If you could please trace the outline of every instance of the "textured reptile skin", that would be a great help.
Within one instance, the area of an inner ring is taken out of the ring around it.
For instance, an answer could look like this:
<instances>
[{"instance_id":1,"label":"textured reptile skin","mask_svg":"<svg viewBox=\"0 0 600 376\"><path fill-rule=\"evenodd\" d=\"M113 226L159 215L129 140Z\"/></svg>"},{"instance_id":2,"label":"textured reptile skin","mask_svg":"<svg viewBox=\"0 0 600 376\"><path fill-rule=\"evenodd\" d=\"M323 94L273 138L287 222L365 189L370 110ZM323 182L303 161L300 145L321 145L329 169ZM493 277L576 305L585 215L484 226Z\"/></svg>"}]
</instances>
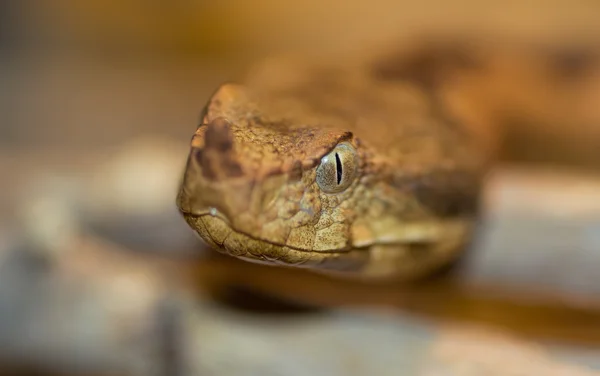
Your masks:
<instances>
[{"instance_id":1,"label":"textured reptile skin","mask_svg":"<svg viewBox=\"0 0 600 376\"><path fill-rule=\"evenodd\" d=\"M425 275L457 258L471 239L478 213L480 191L488 168L492 164L501 139L498 130L505 114L535 113L538 107L552 101L543 91L562 78L562 67L549 65L548 57L524 48L489 54L490 48L445 44L424 46L428 48L389 49L315 61L296 57L270 58L252 69L243 84L224 84L212 96L203 113L202 123L193 137L190 155L178 199L178 205L188 223L206 241L221 252L249 261L307 268L317 271L355 277L411 279ZM350 144L358 159L357 170L349 187L338 193L325 193L316 182L317 169L323 158L341 143ZM532 84L527 96L511 91L515 86L507 78ZM561 98L567 104L574 99L565 91Z\"/></svg>"}]
</instances>

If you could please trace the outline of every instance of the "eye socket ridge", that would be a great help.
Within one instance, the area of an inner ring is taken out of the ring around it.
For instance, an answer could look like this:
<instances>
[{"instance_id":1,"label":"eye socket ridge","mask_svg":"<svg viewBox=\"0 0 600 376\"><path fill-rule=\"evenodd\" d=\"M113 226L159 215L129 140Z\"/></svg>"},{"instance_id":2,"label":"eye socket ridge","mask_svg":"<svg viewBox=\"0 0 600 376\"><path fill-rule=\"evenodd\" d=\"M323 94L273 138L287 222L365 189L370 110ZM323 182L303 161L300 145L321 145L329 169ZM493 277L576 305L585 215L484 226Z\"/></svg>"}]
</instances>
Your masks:
<instances>
[{"instance_id":1,"label":"eye socket ridge","mask_svg":"<svg viewBox=\"0 0 600 376\"><path fill-rule=\"evenodd\" d=\"M316 181L322 191L326 193L338 193L343 191L351 185L357 174L358 159L356 151L351 144L345 142L338 145L328 154L321 159L321 163L317 168Z\"/></svg>"}]
</instances>

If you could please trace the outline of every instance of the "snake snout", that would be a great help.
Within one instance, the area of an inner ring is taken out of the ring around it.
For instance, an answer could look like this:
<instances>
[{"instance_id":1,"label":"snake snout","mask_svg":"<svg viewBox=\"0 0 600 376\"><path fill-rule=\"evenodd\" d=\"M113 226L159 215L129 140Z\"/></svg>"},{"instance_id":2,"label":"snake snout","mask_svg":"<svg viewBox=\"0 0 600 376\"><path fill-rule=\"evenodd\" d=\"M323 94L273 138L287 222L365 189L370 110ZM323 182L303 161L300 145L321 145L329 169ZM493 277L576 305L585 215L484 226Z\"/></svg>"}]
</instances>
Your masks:
<instances>
[{"instance_id":1,"label":"snake snout","mask_svg":"<svg viewBox=\"0 0 600 376\"><path fill-rule=\"evenodd\" d=\"M218 118L200 127L193 139L187 165L181 185L177 201L181 211L188 214L199 215L216 211L221 215L229 218L240 212L248 210L252 187L252 181L247 179L240 159L235 152L233 132L230 123L222 118Z\"/></svg>"}]
</instances>

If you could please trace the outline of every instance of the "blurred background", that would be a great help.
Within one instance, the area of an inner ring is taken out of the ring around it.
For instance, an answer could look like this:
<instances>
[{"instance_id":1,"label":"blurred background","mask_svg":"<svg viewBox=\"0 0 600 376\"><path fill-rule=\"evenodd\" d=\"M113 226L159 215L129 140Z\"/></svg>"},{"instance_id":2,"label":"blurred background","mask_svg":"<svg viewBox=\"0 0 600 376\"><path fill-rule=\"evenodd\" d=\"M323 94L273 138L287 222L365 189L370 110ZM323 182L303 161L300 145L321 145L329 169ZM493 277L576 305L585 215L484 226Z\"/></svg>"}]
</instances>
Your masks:
<instances>
[{"instance_id":1,"label":"blurred background","mask_svg":"<svg viewBox=\"0 0 600 376\"><path fill-rule=\"evenodd\" d=\"M468 0L440 1L342 0L319 1L97 0L0 1L0 176L0 370L2 374L69 375L499 375L512 374L600 375L600 187L599 168L600 123L574 129L567 123L544 130L550 139L569 139L564 165L522 166L508 163L492 176L485 203L490 210L478 249L467 268L474 285L511 286L523 303L517 306L460 297L441 304L435 295L407 303L388 290L355 289L344 293L318 278L281 283L297 294L315 294L333 307L329 311L234 308L211 299L212 285L222 277L246 272L234 260L205 259L206 251L176 211L174 199L191 137L207 98L221 82L239 79L253 61L277 52L298 51L312 53L357 47L392 38L399 41L423 33L492 35L551 43L600 42L600 3L583 0L478 1ZM561 153L543 146L522 145L513 155L534 162L549 154L558 162ZM245 278L258 286L273 283L260 271ZM273 270L273 278L287 278Z\"/></svg>"}]
</instances>

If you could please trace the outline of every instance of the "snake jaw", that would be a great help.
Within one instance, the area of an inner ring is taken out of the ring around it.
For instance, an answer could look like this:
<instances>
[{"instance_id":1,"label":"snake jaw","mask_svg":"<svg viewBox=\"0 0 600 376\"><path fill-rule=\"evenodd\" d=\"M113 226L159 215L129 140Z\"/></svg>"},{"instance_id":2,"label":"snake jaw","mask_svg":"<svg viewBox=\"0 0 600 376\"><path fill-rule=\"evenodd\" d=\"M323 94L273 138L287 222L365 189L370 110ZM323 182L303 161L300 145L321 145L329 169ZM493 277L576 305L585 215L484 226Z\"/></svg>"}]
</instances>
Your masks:
<instances>
[{"instance_id":1,"label":"snake jaw","mask_svg":"<svg viewBox=\"0 0 600 376\"><path fill-rule=\"evenodd\" d=\"M196 215L184 214L186 221L206 242L216 250L227 255L250 262L274 266L282 266L337 271L358 271L364 264L368 253L355 250L351 251L345 250L325 252L319 252L296 249L283 245L273 244L263 240L256 239L242 232L234 230L223 216L210 214Z\"/></svg>"}]
</instances>

